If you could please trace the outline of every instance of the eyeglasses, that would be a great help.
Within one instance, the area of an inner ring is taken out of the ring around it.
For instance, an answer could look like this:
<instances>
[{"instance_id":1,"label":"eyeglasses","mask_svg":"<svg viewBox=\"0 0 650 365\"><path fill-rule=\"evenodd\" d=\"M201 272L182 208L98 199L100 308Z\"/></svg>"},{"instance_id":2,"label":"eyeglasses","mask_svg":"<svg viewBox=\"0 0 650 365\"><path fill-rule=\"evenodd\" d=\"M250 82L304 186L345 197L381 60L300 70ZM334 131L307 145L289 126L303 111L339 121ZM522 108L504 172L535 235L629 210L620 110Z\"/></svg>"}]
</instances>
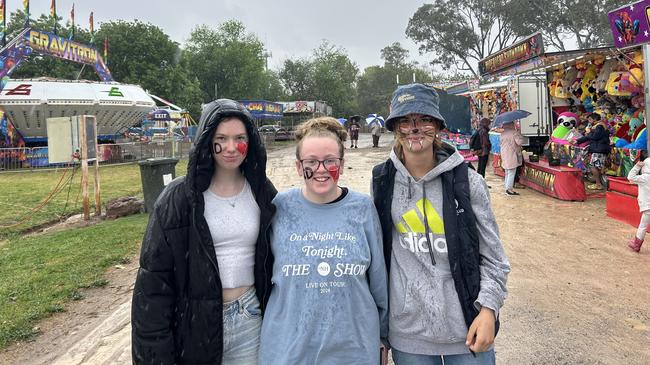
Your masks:
<instances>
[{"instance_id":1,"label":"eyeglasses","mask_svg":"<svg viewBox=\"0 0 650 365\"><path fill-rule=\"evenodd\" d=\"M422 129L420 130L427 131L433 129L436 125L436 119L429 117L413 118L409 118L405 117L397 120L398 127L399 129L407 131L413 128Z\"/></svg>"},{"instance_id":2,"label":"eyeglasses","mask_svg":"<svg viewBox=\"0 0 650 365\"><path fill-rule=\"evenodd\" d=\"M343 158L329 158L324 160L310 159L305 159L299 160L301 163L303 168L309 168L315 171L319 168L322 163L324 167L327 170L340 167L341 162Z\"/></svg>"}]
</instances>

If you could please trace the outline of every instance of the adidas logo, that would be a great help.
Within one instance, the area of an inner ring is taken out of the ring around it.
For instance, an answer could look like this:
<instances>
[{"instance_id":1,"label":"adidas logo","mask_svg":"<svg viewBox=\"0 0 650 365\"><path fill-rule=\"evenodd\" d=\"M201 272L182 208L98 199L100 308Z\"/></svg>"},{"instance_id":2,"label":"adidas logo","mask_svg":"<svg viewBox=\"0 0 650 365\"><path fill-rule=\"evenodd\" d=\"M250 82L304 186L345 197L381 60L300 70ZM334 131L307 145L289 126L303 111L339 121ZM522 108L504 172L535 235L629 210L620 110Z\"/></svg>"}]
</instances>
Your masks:
<instances>
[{"instance_id":1,"label":"adidas logo","mask_svg":"<svg viewBox=\"0 0 650 365\"><path fill-rule=\"evenodd\" d=\"M441 218L430 202L423 198L416 203L416 208L409 211L402 215L403 222L397 222L395 226L399 236L401 246L406 249L414 253L424 252L429 253L429 245L425 233L425 226L423 221L425 205L427 214L427 223L430 230L429 239L432 243L434 248L437 252L443 253L447 253L447 244L445 238L434 238L434 235L445 235L444 224Z\"/></svg>"},{"instance_id":2,"label":"adidas logo","mask_svg":"<svg viewBox=\"0 0 650 365\"><path fill-rule=\"evenodd\" d=\"M420 217L424 218L424 207L426 203L427 221L431 232L437 234L445 234L443 221L433 206L428 200L423 198L416 203L416 208L405 213L402 217L404 223L398 221L395 225L397 230L401 235L408 232L421 233L425 233L425 227L423 222Z\"/></svg>"}]
</instances>

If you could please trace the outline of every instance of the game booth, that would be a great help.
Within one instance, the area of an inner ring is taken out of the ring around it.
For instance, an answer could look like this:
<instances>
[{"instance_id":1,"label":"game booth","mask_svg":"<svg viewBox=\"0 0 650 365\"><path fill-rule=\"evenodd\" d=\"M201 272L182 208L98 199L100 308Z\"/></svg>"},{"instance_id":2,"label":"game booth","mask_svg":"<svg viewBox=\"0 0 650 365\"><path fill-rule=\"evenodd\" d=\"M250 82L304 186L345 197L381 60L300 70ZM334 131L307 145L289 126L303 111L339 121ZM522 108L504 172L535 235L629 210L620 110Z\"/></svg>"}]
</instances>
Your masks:
<instances>
[{"instance_id":1,"label":"game booth","mask_svg":"<svg viewBox=\"0 0 650 365\"><path fill-rule=\"evenodd\" d=\"M638 160L641 150L648 150L645 115L650 105L650 97L644 93L648 85L646 83L650 74L650 37L649 14L647 10L650 6L650 0L642 0L608 12L608 18L619 60L608 80L607 91L619 96L616 113L610 113L614 120L608 118L615 132L614 142L616 147L610 156L614 158L612 165L616 176L609 179L609 188L606 194L606 211L608 216L637 227L641 216L637 201L638 187L628 181L626 177L634 163Z\"/></svg>"},{"instance_id":2,"label":"game booth","mask_svg":"<svg viewBox=\"0 0 650 365\"><path fill-rule=\"evenodd\" d=\"M279 103L271 102L263 100L240 100L239 102L249 110L258 127L267 124L273 124L282 120L283 116L283 105Z\"/></svg>"}]
</instances>

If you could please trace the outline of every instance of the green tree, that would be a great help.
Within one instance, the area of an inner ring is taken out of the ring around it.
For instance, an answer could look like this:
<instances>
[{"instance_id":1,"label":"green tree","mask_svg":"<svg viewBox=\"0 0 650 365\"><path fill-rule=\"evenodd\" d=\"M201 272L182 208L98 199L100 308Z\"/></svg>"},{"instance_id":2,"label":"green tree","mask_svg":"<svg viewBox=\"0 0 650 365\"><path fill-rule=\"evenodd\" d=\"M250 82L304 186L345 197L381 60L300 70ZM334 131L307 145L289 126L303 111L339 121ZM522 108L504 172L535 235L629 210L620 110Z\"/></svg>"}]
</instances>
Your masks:
<instances>
[{"instance_id":1,"label":"green tree","mask_svg":"<svg viewBox=\"0 0 650 365\"><path fill-rule=\"evenodd\" d=\"M512 44L519 35L513 25L513 17L508 15L511 1L487 0L472 0L461 2L450 0L434 0L432 4L425 4L420 7L409 21L406 31L407 36L420 45L420 51L435 52L436 58L432 63L441 65L445 69L453 67L461 71L469 71L477 78L477 62L482 59Z\"/></svg>"},{"instance_id":2,"label":"green tree","mask_svg":"<svg viewBox=\"0 0 650 365\"><path fill-rule=\"evenodd\" d=\"M356 112L355 85L359 67L349 58L345 50L324 40L312 53L311 57L297 60L285 60L283 68L279 71L279 76L291 99L296 100L319 100L327 102L332 108L335 115L348 115Z\"/></svg>"},{"instance_id":3,"label":"green tree","mask_svg":"<svg viewBox=\"0 0 650 365\"><path fill-rule=\"evenodd\" d=\"M206 102L215 98L215 90L217 98L246 99L260 99L265 91L271 87L266 83L271 80L265 72L265 60L262 55L264 48L262 43L254 34L248 33L240 21L230 20L220 24L216 30L202 24L193 30L185 48L185 55L192 74L199 79L204 96Z\"/></svg>"},{"instance_id":4,"label":"green tree","mask_svg":"<svg viewBox=\"0 0 650 365\"><path fill-rule=\"evenodd\" d=\"M357 95L358 109L360 114L378 113L387 118L391 95L398 85L397 78L399 78L400 84L411 83L414 75L416 82L426 83L434 81L433 77L428 72L421 67L416 62L409 60L409 52L396 42L384 48L380 51L381 57L384 61L384 66L372 66L365 69L362 75L358 78L356 91ZM439 76L434 80L439 81Z\"/></svg>"},{"instance_id":5,"label":"green tree","mask_svg":"<svg viewBox=\"0 0 650 365\"><path fill-rule=\"evenodd\" d=\"M545 44L562 51L567 50L571 44L577 44L578 48L582 49L612 44L612 38L608 18L606 14L610 11L629 3L628 0L545 0L538 1L528 0L511 1L510 10L507 14L511 19L518 33L525 34L530 34L536 31L541 31Z\"/></svg>"}]
</instances>

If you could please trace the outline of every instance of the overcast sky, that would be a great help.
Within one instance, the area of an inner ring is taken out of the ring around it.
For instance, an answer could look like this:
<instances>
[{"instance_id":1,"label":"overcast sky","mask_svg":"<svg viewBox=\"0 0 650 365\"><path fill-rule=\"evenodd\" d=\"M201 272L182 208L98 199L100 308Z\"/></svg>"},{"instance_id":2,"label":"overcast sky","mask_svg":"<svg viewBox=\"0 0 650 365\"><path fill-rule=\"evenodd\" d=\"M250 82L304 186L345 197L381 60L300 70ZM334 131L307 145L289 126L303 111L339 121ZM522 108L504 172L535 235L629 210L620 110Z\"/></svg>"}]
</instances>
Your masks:
<instances>
[{"instance_id":1,"label":"overcast sky","mask_svg":"<svg viewBox=\"0 0 650 365\"><path fill-rule=\"evenodd\" d=\"M368 66L382 64L380 49L394 42L399 42L410 51L411 58L425 65L432 56L420 56L416 45L405 37L405 30L410 17L426 1L420 0L392 0L388 1L358 0L224 0L220 1L206 0L112 0L107 1L91 0L75 1L76 24L87 29L89 13L94 10L95 27L99 28L99 23L115 19L131 20L136 19L159 26L174 40L183 44L195 27L200 24L215 26L228 19L237 19L242 21L248 31L256 34L272 53L269 63L269 68L278 69L287 58L297 58L307 56L325 39L346 49L350 58L359 65L361 70ZM30 10L33 17L49 12L50 0L31 0ZM57 0L57 14L67 22L73 0ZM11 0L7 3L8 13L23 5L20 0Z\"/></svg>"}]
</instances>

